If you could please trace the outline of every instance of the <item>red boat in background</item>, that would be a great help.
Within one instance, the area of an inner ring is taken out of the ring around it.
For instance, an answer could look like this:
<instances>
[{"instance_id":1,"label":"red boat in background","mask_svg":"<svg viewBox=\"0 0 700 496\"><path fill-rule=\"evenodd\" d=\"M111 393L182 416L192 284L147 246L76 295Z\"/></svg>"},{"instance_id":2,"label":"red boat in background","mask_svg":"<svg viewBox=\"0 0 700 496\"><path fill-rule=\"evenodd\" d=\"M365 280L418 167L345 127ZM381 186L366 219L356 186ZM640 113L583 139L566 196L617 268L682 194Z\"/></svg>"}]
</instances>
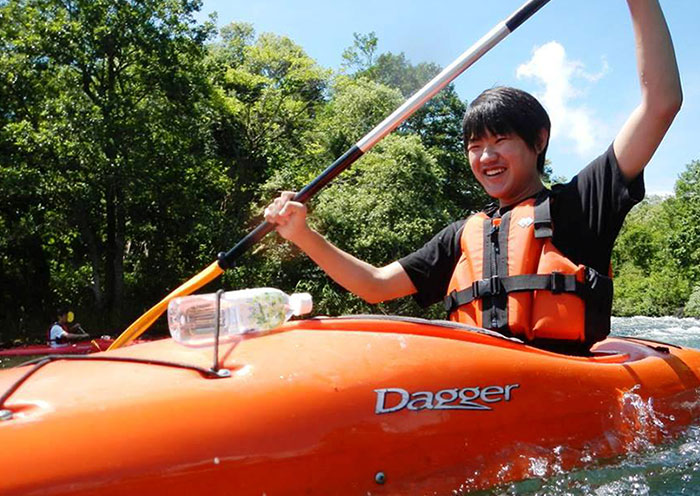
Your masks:
<instances>
[{"instance_id":1,"label":"red boat in background","mask_svg":"<svg viewBox=\"0 0 700 496\"><path fill-rule=\"evenodd\" d=\"M25 345L7 349L0 349L0 357L21 356L68 354L87 354L107 350L115 340L108 336L101 336L103 337L88 340L62 344L55 346L44 344Z\"/></svg>"}]
</instances>

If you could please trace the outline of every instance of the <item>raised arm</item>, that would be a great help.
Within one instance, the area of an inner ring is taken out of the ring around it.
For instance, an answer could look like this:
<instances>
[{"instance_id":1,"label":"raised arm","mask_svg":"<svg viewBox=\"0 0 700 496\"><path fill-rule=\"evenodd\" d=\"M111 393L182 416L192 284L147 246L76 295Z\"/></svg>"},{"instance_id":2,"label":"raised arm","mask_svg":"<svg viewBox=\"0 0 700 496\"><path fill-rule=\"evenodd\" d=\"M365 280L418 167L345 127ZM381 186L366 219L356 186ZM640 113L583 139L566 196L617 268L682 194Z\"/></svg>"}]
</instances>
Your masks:
<instances>
[{"instance_id":1,"label":"raised arm","mask_svg":"<svg viewBox=\"0 0 700 496\"><path fill-rule=\"evenodd\" d=\"M303 204L291 201L294 192L285 192L265 209L265 219L269 222L277 224L277 231L281 236L295 244L303 251L335 281L346 289L370 303L376 303L409 295L415 293L416 289L401 265L397 261L383 267L376 267L358 259L333 245L317 232L308 227L306 220L306 208Z\"/></svg>"},{"instance_id":2,"label":"raised arm","mask_svg":"<svg viewBox=\"0 0 700 496\"><path fill-rule=\"evenodd\" d=\"M614 151L623 175L629 180L634 179L644 168L651 158L680 108L682 100L682 93L678 69L669 30L660 7L658 0L627 0L632 19L636 48L637 67L641 90L641 102L627 120L614 140Z\"/></svg>"}]
</instances>

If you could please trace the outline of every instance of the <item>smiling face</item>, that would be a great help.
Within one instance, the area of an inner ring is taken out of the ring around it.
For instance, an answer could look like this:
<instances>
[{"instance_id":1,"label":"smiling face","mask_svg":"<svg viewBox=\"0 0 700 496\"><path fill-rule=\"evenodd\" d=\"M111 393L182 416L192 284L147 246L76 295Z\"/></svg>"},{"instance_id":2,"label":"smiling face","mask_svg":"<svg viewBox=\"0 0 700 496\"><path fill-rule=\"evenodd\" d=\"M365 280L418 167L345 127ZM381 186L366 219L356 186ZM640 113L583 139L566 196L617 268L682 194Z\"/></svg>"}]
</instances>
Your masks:
<instances>
[{"instance_id":1,"label":"smiling face","mask_svg":"<svg viewBox=\"0 0 700 496\"><path fill-rule=\"evenodd\" d=\"M514 133L500 134L484 133L481 137L469 139L467 143L467 152L471 168L476 178L490 196L498 200L501 207L515 204L534 195L543 188L537 166L540 143L545 142L546 130L542 130L539 142L535 149L531 148L521 137Z\"/></svg>"},{"instance_id":2,"label":"smiling face","mask_svg":"<svg viewBox=\"0 0 700 496\"><path fill-rule=\"evenodd\" d=\"M489 195L499 200L501 206L512 205L534 195L544 187L539 177L543 171L551 124L545 109L533 96L519 89L507 87L494 87L484 91L468 106L463 121L463 132L465 147L473 173Z\"/></svg>"}]
</instances>

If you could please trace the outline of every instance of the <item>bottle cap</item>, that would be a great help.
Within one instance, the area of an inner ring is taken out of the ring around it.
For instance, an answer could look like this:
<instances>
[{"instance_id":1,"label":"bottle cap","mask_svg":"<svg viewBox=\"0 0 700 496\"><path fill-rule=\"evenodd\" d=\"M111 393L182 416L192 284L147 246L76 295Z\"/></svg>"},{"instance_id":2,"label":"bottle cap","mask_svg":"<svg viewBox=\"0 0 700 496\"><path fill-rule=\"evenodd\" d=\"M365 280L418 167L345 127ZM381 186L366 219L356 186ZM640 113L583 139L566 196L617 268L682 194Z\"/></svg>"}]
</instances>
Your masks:
<instances>
[{"instance_id":1,"label":"bottle cap","mask_svg":"<svg viewBox=\"0 0 700 496\"><path fill-rule=\"evenodd\" d=\"M310 313L313 308L312 298L311 294L307 293L295 293L290 296L289 300L289 304L292 310L294 316L298 316Z\"/></svg>"}]
</instances>

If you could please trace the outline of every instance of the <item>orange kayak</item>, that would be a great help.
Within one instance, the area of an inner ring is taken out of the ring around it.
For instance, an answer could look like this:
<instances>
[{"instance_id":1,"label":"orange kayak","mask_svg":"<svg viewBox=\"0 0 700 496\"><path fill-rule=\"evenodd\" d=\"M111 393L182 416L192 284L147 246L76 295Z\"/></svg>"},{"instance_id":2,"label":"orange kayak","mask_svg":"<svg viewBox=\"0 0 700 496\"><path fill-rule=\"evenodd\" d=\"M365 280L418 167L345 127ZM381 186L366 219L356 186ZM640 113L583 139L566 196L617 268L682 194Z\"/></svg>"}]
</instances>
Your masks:
<instances>
[{"instance_id":1,"label":"orange kayak","mask_svg":"<svg viewBox=\"0 0 700 496\"><path fill-rule=\"evenodd\" d=\"M0 495L127 495L291 495L369 495L455 494L520 479L543 476L660 441L700 418L700 351L635 339L611 338L599 344L592 357L571 357L540 350L496 335L457 324L410 319L357 317L316 319L292 322L273 332L248 336L219 348L220 373L207 372L213 362L213 348L189 348L168 339L46 364L27 376L30 366L0 372L0 465Z\"/></svg>"}]
</instances>

